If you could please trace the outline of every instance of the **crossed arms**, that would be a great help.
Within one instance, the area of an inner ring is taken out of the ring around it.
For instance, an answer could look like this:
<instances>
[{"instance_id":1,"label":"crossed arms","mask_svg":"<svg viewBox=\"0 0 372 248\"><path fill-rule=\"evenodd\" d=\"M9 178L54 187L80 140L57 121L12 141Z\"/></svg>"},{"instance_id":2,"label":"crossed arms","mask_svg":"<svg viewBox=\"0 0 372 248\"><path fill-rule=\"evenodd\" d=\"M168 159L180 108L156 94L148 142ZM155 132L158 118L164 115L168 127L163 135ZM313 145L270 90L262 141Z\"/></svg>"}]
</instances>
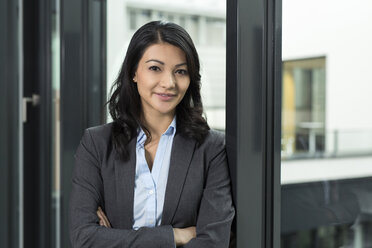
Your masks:
<instances>
[{"instance_id":1,"label":"crossed arms","mask_svg":"<svg viewBox=\"0 0 372 248\"><path fill-rule=\"evenodd\" d=\"M144 247L165 247L174 248L177 238L175 234L176 229L169 225L158 226L153 228L143 227L137 230L110 228L100 225L100 220L97 214L98 207L102 205L104 198L103 190L104 186L101 174L101 161L94 144L94 140L89 130L86 130L84 135L75 155L76 161L72 177L72 190L70 200L69 220L70 222L70 236L73 247L105 247L110 248L119 247L123 248ZM211 247L228 247L231 225L234 215L234 210L231 202L230 181L226 159L226 155L223 143L215 145L215 153L209 163L209 167L202 198L200 204L196 226L196 237L185 244L178 242L178 244L186 248ZM229 202L221 206L220 202Z\"/></svg>"}]
</instances>

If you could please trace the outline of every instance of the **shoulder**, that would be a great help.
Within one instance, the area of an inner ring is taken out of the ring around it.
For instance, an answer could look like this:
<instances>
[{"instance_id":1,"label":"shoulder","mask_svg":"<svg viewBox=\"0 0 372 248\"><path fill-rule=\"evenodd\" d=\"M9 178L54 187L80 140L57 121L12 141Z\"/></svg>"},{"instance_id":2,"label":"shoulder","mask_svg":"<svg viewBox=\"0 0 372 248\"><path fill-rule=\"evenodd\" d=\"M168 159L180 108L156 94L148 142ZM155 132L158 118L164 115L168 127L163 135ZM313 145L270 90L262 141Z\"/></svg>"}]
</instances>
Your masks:
<instances>
[{"instance_id":1,"label":"shoulder","mask_svg":"<svg viewBox=\"0 0 372 248\"><path fill-rule=\"evenodd\" d=\"M210 129L203 143L203 145L206 144L209 146L210 145L225 145L225 136L224 132L218 131L219 130Z\"/></svg>"},{"instance_id":2,"label":"shoulder","mask_svg":"<svg viewBox=\"0 0 372 248\"><path fill-rule=\"evenodd\" d=\"M85 134L83 135L87 135L91 136L92 139L97 142L107 142L110 138L111 137L112 123L109 123L105 124L88 128L85 130Z\"/></svg>"},{"instance_id":3,"label":"shoulder","mask_svg":"<svg viewBox=\"0 0 372 248\"><path fill-rule=\"evenodd\" d=\"M107 153L112 149L110 149L111 145L111 135L112 123L107 123L109 124L105 124L88 128L85 130L83 136L81 140L81 145L87 150L99 157L101 158L105 156L103 155ZM78 151L80 150L78 147Z\"/></svg>"},{"instance_id":4,"label":"shoulder","mask_svg":"<svg viewBox=\"0 0 372 248\"><path fill-rule=\"evenodd\" d=\"M208 155L213 157L214 156L220 153L225 151L225 135L223 132L211 129L212 130L209 130L207 135L203 143L199 145L198 149L204 150L204 152Z\"/></svg>"}]
</instances>

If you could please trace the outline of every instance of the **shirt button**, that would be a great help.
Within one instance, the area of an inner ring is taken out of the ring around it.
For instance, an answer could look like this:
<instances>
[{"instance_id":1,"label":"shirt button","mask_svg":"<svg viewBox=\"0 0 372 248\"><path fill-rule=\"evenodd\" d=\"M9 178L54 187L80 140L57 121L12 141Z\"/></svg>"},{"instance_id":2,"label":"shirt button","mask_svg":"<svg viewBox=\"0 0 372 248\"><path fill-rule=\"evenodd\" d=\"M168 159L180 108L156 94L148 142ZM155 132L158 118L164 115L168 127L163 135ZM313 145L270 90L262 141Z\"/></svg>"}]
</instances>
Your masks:
<instances>
[{"instance_id":1,"label":"shirt button","mask_svg":"<svg viewBox=\"0 0 372 248\"><path fill-rule=\"evenodd\" d=\"M153 190L150 190L149 193L151 195L154 193Z\"/></svg>"}]
</instances>

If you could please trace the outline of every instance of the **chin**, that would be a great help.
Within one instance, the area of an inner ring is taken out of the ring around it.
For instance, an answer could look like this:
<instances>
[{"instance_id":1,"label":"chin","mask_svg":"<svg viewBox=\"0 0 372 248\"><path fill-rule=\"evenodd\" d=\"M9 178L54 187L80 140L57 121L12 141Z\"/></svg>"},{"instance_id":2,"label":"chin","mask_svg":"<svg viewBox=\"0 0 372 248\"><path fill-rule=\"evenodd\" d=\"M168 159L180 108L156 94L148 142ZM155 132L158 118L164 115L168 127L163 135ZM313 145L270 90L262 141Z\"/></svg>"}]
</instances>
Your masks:
<instances>
[{"instance_id":1,"label":"chin","mask_svg":"<svg viewBox=\"0 0 372 248\"><path fill-rule=\"evenodd\" d=\"M157 110L157 111L162 114L167 115L173 113L175 113L175 109L177 108L173 107L175 108L171 107L165 107L167 108L163 107L159 107L155 109Z\"/></svg>"},{"instance_id":2,"label":"chin","mask_svg":"<svg viewBox=\"0 0 372 248\"><path fill-rule=\"evenodd\" d=\"M169 115L174 113L176 112L170 111L160 111L158 112L164 115Z\"/></svg>"},{"instance_id":3,"label":"chin","mask_svg":"<svg viewBox=\"0 0 372 248\"><path fill-rule=\"evenodd\" d=\"M163 115L167 115L175 113L174 109L157 109L158 112Z\"/></svg>"}]
</instances>

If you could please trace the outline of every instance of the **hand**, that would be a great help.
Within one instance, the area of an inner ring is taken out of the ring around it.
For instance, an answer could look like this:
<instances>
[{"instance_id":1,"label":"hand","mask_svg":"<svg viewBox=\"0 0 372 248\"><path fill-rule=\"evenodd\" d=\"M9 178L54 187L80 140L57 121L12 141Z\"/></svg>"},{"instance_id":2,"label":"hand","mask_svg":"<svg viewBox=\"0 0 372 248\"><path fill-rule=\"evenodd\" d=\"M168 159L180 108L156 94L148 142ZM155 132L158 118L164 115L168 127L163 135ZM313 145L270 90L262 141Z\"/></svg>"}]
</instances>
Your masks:
<instances>
[{"instance_id":1,"label":"hand","mask_svg":"<svg viewBox=\"0 0 372 248\"><path fill-rule=\"evenodd\" d=\"M102 207L98 207L97 214L97 215L99 218L99 223L101 226L105 226L107 228L111 228L111 225L108 219L101 208Z\"/></svg>"},{"instance_id":2,"label":"hand","mask_svg":"<svg viewBox=\"0 0 372 248\"><path fill-rule=\"evenodd\" d=\"M196 230L195 226L190 226L192 227L182 228L173 228L174 235L174 239L176 244L176 246L181 246L187 244L191 239L196 237Z\"/></svg>"}]
</instances>

